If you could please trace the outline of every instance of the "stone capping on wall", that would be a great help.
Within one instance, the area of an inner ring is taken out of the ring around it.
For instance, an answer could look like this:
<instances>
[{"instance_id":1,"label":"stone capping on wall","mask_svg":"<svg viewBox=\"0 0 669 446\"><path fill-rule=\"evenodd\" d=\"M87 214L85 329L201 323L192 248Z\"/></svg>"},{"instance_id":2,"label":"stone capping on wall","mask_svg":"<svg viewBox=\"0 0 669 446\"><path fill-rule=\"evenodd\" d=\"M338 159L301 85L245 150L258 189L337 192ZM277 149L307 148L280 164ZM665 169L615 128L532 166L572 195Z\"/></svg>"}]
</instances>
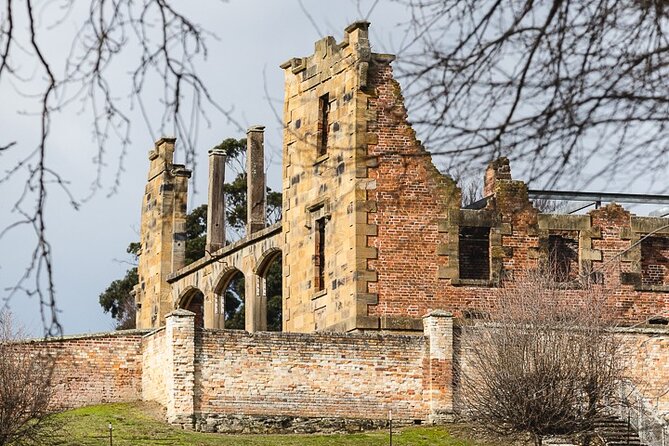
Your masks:
<instances>
[{"instance_id":1,"label":"stone capping on wall","mask_svg":"<svg viewBox=\"0 0 669 446\"><path fill-rule=\"evenodd\" d=\"M114 337L137 336L146 336L156 330L144 329L129 329L127 330L121 330L106 332L99 332L86 334L64 335L59 337L37 338L32 338L16 341L19 343L31 343L56 342L78 340L96 339Z\"/></svg>"},{"instance_id":2,"label":"stone capping on wall","mask_svg":"<svg viewBox=\"0 0 669 446\"><path fill-rule=\"evenodd\" d=\"M192 273L209 264L217 261L221 258L229 255L261 240L282 232L282 226L280 221L268 227L243 238L222 248L209 256L200 259L169 275L167 278L169 284Z\"/></svg>"},{"instance_id":3,"label":"stone capping on wall","mask_svg":"<svg viewBox=\"0 0 669 446\"><path fill-rule=\"evenodd\" d=\"M631 327L616 327L612 329L612 333L631 334L661 335L665 336L669 335L669 326L633 326Z\"/></svg>"}]
</instances>

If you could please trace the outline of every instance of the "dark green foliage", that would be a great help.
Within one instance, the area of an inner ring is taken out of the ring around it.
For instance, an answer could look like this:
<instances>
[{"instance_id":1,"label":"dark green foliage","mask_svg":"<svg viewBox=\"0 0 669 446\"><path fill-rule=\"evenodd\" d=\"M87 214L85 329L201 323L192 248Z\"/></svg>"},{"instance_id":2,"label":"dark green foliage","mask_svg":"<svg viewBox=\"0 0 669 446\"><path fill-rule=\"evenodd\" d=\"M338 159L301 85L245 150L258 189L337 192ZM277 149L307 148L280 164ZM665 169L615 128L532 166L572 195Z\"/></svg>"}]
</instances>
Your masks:
<instances>
[{"instance_id":1,"label":"dark green foliage","mask_svg":"<svg viewBox=\"0 0 669 446\"><path fill-rule=\"evenodd\" d=\"M247 203L246 196L247 188L246 173L239 173L232 183L225 183L224 188L226 211L226 224L228 228L240 235L244 233L247 219Z\"/></svg>"},{"instance_id":2,"label":"dark green foliage","mask_svg":"<svg viewBox=\"0 0 669 446\"><path fill-rule=\"evenodd\" d=\"M185 224L186 234L185 261L187 265L205 256L207 217L207 205L204 204L192 210L187 216Z\"/></svg>"},{"instance_id":3,"label":"dark green foliage","mask_svg":"<svg viewBox=\"0 0 669 446\"><path fill-rule=\"evenodd\" d=\"M266 276L267 311L267 329L270 331L282 331L282 260L281 256L277 256L272 262L267 269Z\"/></svg>"},{"instance_id":4,"label":"dark green foliage","mask_svg":"<svg viewBox=\"0 0 669 446\"><path fill-rule=\"evenodd\" d=\"M227 157L227 163L229 163L233 160L237 160L240 164L242 159L246 152L247 143L245 138L239 139L231 138L227 138L219 144L212 149L217 150L223 150Z\"/></svg>"},{"instance_id":5,"label":"dark green foliage","mask_svg":"<svg viewBox=\"0 0 669 446\"><path fill-rule=\"evenodd\" d=\"M225 328L230 329L239 329L243 330L245 327L245 307L244 303L245 291L245 280L244 275L240 272L233 277L226 289L224 298L225 318Z\"/></svg>"},{"instance_id":6,"label":"dark green foliage","mask_svg":"<svg viewBox=\"0 0 669 446\"><path fill-rule=\"evenodd\" d=\"M117 329L123 329L134 328L135 324L135 311L134 300L131 294L133 288L138 282L137 267L133 267L127 271L124 278L113 281L99 297L99 301L105 313L110 313L113 318L117 320Z\"/></svg>"},{"instance_id":7,"label":"dark green foliage","mask_svg":"<svg viewBox=\"0 0 669 446\"><path fill-rule=\"evenodd\" d=\"M238 234L244 234L247 220L247 179L245 173L239 173L232 183L228 183L224 185L224 189L226 204L226 223L231 230ZM282 197L282 193L273 191L268 186L267 191L267 204L266 209L267 223L271 225L281 219Z\"/></svg>"}]
</instances>

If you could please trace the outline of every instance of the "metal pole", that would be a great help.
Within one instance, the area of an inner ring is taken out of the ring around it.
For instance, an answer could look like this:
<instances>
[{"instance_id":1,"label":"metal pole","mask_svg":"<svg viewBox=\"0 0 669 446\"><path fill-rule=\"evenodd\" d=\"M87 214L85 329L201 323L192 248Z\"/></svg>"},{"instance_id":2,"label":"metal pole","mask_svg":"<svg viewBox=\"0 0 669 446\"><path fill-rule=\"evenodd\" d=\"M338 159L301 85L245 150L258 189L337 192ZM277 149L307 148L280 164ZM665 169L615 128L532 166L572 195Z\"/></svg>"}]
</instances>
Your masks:
<instances>
[{"instance_id":1,"label":"metal pole","mask_svg":"<svg viewBox=\"0 0 669 446\"><path fill-rule=\"evenodd\" d=\"M112 423L109 423L108 427L109 431L109 445L112 446L113 446L113 436L112 432L113 430Z\"/></svg>"},{"instance_id":2,"label":"metal pole","mask_svg":"<svg viewBox=\"0 0 669 446\"><path fill-rule=\"evenodd\" d=\"M392 446L392 410L389 410L389 434L390 434L389 438L390 442L390 446Z\"/></svg>"}]
</instances>

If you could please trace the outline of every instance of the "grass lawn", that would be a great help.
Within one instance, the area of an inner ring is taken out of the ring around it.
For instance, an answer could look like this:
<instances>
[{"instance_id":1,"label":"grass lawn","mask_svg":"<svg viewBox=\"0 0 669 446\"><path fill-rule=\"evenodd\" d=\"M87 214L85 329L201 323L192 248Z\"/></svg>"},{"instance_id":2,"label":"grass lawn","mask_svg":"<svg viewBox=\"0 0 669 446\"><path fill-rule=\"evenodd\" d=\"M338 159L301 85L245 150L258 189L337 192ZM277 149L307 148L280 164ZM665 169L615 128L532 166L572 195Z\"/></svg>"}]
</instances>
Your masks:
<instances>
[{"instance_id":1,"label":"grass lawn","mask_svg":"<svg viewBox=\"0 0 669 446\"><path fill-rule=\"evenodd\" d=\"M56 415L56 419L64 424L57 444L65 445L98 446L109 444L108 425L111 421L113 428L113 446L167 445L176 446L261 446L269 445L288 446L363 446L388 445L388 432L376 431L356 434L336 435L238 435L208 434L185 431L166 424L152 414L152 407L141 404L109 404L87 407L69 411ZM503 446L499 444L476 442L450 435L448 428L438 427L410 427L393 434L393 446ZM466 431L459 427L460 437L466 437Z\"/></svg>"}]
</instances>

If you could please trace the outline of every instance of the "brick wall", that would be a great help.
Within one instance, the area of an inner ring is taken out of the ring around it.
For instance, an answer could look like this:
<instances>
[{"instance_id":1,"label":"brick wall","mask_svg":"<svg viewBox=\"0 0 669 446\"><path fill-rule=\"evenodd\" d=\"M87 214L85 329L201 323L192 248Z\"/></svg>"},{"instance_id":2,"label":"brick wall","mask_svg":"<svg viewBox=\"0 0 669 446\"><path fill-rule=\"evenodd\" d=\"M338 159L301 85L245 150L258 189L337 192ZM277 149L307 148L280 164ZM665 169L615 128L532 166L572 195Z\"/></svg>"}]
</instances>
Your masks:
<instances>
[{"instance_id":1,"label":"brick wall","mask_svg":"<svg viewBox=\"0 0 669 446\"><path fill-rule=\"evenodd\" d=\"M146 335L142 340L142 356L143 360L142 387L142 400L155 401L167 407L167 381L168 379L166 365L168 358L168 351L167 338L163 327Z\"/></svg>"},{"instance_id":2,"label":"brick wall","mask_svg":"<svg viewBox=\"0 0 669 446\"><path fill-rule=\"evenodd\" d=\"M664 285L669 284L669 238L665 237L648 237L641 242L641 276L642 284L655 285Z\"/></svg>"},{"instance_id":3,"label":"brick wall","mask_svg":"<svg viewBox=\"0 0 669 446\"><path fill-rule=\"evenodd\" d=\"M263 333L250 334L242 331L204 331L196 347L195 380L198 397L195 406L196 413L207 414L280 415L298 417L329 417L385 419L389 408L397 419L425 419L428 415L424 397L423 363L425 350L425 338L417 336L398 336L329 334Z\"/></svg>"},{"instance_id":4,"label":"brick wall","mask_svg":"<svg viewBox=\"0 0 669 446\"><path fill-rule=\"evenodd\" d=\"M616 330L615 336L619 337L619 354L624 370L621 397L626 398L635 411L640 402L648 416L666 420L669 415L669 329L659 328L620 328ZM476 372L472 368L472 351L470 345L476 339L481 339L476 330L469 329L464 335L461 330L456 328L454 339L454 363L461 380L469 376L476 376ZM463 386L460 381L456 380L454 390L454 405L455 412L461 413L467 409L463 399ZM621 417L626 418L627 414L626 407L612 407L616 411L620 410ZM478 330L487 330L479 326Z\"/></svg>"},{"instance_id":5,"label":"brick wall","mask_svg":"<svg viewBox=\"0 0 669 446\"><path fill-rule=\"evenodd\" d=\"M60 340L30 343L31 348L46 349L56 357L53 381L54 398L53 405L57 409L78 407L102 403L129 401L141 399L142 366L141 340L143 332L137 331L107 333L98 335L68 337Z\"/></svg>"},{"instance_id":6,"label":"brick wall","mask_svg":"<svg viewBox=\"0 0 669 446\"><path fill-rule=\"evenodd\" d=\"M369 109L373 111L374 118L368 122L368 130L377 136L376 144L368 144L368 157L378 159L377 166L369 169L368 176L376 181L376 189L367 191L367 200L376 203L376 212L368 213L368 222L378 227L376 236L368 237L370 246L377 248L378 258L368 261L368 267L377 273L377 281L368 283L369 292L378 294L378 304L369 306L370 315L381 316L381 328L420 328L420 324L403 325L403 318L418 318L427 313L429 309L449 308L438 303L442 286L437 279L439 265L446 265L446 260L437 256L436 247L448 239L438 231L438 220L451 208L460 209L460 193L454 182L440 173L432 163L430 155L415 138L415 134L407 121L407 113L401 96L399 84L393 79L390 63L378 63L370 66L370 88L374 93L369 100Z\"/></svg>"},{"instance_id":7,"label":"brick wall","mask_svg":"<svg viewBox=\"0 0 669 446\"><path fill-rule=\"evenodd\" d=\"M633 383L636 392L643 397L646 406L658 415L669 415L669 330L659 328L657 329L633 329L621 334L623 341L627 379Z\"/></svg>"}]
</instances>

